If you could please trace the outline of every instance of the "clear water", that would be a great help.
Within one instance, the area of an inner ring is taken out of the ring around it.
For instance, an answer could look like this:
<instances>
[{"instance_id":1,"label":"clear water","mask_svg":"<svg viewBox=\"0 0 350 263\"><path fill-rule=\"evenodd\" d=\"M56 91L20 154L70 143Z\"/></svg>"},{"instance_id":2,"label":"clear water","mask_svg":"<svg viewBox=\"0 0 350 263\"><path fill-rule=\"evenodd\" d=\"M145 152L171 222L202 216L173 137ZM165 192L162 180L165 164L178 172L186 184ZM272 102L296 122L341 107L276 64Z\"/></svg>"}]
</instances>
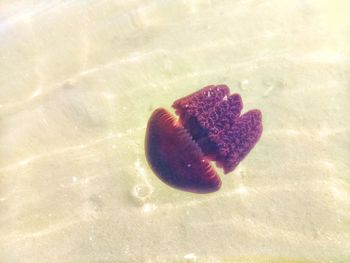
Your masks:
<instances>
[{"instance_id":1,"label":"clear water","mask_svg":"<svg viewBox=\"0 0 350 263\"><path fill-rule=\"evenodd\" d=\"M4 0L0 5L0 262L346 262L350 261L350 250L349 97L349 32L345 9L349 7L347 2L255 0L233 1L199 0L177 1L75 1L15 2ZM168 108L174 100L207 85L223 83L242 96L245 110L258 108L263 112L264 130L261 140L250 154L232 174L222 175L223 186L220 191L207 195L197 195L173 190L158 180L147 165L144 154L144 139L146 123L152 111L159 106Z\"/></svg>"}]
</instances>

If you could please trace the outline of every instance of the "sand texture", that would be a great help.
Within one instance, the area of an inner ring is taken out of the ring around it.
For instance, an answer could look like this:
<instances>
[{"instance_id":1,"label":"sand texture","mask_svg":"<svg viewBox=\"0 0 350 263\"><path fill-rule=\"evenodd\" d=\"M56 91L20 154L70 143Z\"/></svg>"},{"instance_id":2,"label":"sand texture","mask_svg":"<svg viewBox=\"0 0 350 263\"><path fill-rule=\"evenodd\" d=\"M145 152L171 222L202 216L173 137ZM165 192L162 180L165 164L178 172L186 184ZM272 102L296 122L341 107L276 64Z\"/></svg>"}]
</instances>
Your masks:
<instances>
[{"instance_id":1,"label":"sand texture","mask_svg":"<svg viewBox=\"0 0 350 263\"><path fill-rule=\"evenodd\" d=\"M346 27L347 1L334 1L334 6L320 0L135 0L67 1L1 0L0 6L0 263L139 263L184 262L223 263L270 262L301 263L350 262L350 78L349 57L350 27ZM149 168L144 153L144 136L148 119L154 109L164 107L171 111L171 102L209 84L226 84L243 98L243 112L256 108L262 110L264 131L258 144L233 172L226 175L220 174L223 182L220 191L205 195L192 194L172 189L160 181Z\"/></svg>"}]
</instances>

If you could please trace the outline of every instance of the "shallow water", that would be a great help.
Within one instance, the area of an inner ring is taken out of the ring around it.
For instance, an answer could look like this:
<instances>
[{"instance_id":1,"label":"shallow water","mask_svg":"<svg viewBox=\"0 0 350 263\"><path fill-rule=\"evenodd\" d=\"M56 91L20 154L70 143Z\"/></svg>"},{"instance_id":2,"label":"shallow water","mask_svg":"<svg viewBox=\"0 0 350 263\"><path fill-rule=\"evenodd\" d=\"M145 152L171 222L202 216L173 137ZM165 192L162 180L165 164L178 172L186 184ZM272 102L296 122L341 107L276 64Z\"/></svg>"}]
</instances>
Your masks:
<instances>
[{"instance_id":1,"label":"shallow water","mask_svg":"<svg viewBox=\"0 0 350 263\"><path fill-rule=\"evenodd\" d=\"M323 1L208 0L168 1L56 1L34 2L28 0L20 2L2 1L0 8L0 262L317 262L350 262L350 231L349 72L349 31L345 1L335 1L332 5ZM243 97L245 111L255 108L262 110L264 130L261 140L234 172L222 176L223 186L219 192L206 195L198 195L175 190L162 183L152 172L146 162L144 152L145 127L152 111L159 106L168 108L174 100L207 85L224 83Z\"/></svg>"}]
</instances>

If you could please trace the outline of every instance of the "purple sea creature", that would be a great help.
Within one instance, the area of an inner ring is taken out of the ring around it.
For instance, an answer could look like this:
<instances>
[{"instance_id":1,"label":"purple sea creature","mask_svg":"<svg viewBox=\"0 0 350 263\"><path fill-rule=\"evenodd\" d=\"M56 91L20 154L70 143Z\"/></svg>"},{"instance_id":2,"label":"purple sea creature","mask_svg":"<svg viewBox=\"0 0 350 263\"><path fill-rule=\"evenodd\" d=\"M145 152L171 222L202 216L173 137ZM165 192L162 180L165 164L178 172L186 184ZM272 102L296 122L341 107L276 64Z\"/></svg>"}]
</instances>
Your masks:
<instances>
[{"instance_id":1,"label":"purple sea creature","mask_svg":"<svg viewBox=\"0 0 350 263\"><path fill-rule=\"evenodd\" d=\"M218 190L222 184L218 175L211 165L211 161L215 162L217 166L223 168L225 174L233 171L252 149L260 138L262 131L262 116L260 110L251 110L241 115L243 104L239 94L230 94L229 88L225 85L211 85L185 97L175 101L172 106L176 111L178 119L166 110L161 108L155 110L149 120L146 135L146 156L150 166L155 173L162 181L171 186L181 190L198 193L208 193Z\"/></svg>"}]
</instances>

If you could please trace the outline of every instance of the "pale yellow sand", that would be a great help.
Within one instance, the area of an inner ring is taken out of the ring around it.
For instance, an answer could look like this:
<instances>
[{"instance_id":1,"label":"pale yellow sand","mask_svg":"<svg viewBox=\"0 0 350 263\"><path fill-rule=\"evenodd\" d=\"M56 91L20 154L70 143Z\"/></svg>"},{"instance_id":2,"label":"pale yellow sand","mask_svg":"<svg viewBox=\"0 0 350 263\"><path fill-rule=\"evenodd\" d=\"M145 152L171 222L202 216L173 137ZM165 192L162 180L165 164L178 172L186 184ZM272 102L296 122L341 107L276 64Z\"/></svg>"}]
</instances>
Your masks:
<instances>
[{"instance_id":1,"label":"pale yellow sand","mask_svg":"<svg viewBox=\"0 0 350 263\"><path fill-rule=\"evenodd\" d=\"M349 31L347 1L221 0L35 1L16 1L4 0L0 5L0 263L77 262L226 262L350 262L350 146ZM157 107L169 107L174 100L206 85L224 83L243 96L246 110L258 107L263 112L264 133L257 146L232 174L223 176L223 189L211 195L195 195L171 189L156 178L145 161L143 143L146 124L151 111Z\"/></svg>"}]
</instances>

